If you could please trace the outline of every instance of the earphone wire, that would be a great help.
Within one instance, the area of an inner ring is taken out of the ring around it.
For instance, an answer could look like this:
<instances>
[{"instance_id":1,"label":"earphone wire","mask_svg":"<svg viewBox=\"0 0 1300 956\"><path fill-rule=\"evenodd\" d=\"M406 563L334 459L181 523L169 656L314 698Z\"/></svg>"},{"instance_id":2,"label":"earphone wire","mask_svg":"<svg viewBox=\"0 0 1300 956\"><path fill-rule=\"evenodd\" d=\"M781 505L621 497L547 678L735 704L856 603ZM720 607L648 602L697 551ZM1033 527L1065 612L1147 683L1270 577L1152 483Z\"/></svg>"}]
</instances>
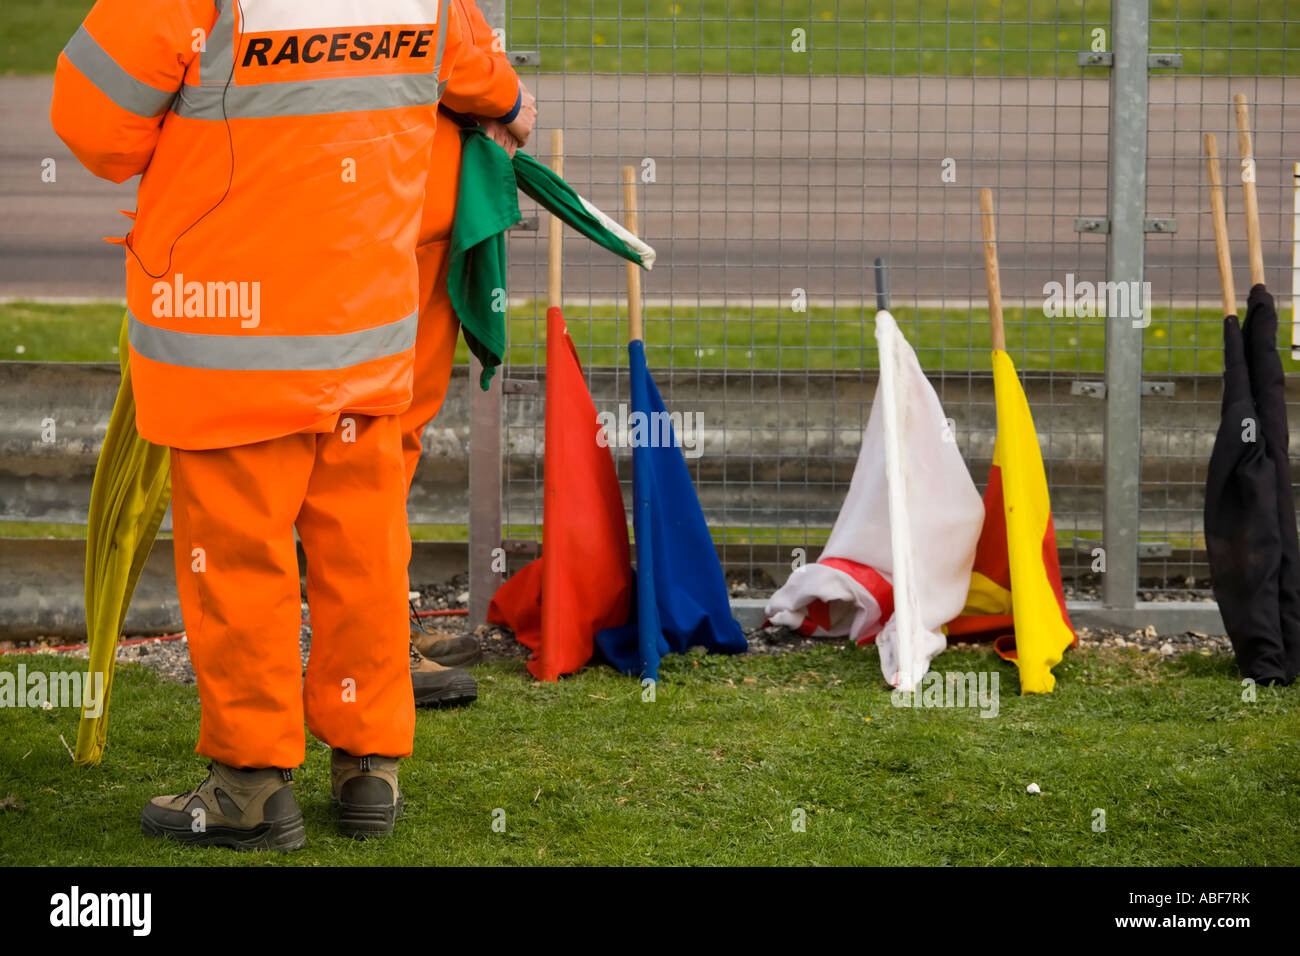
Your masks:
<instances>
[{"instance_id":1,"label":"earphone wire","mask_svg":"<svg viewBox=\"0 0 1300 956\"><path fill-rule=\"evenodd\" d=\"M244 18L241 0L235 0L239 19L239 27L236 31L238 40L232 54L230 73L222 92L221 103L223 120L227 134L230 160L230 171L225 190L215 204L208 209L174 238L169 248L167 263L163 270L157 274L150 272L132 246L129 232L123 244L135 259L144 273L151 278L160 279L168 274L173 260L175 245L188 233L224 203L232 188L235 165L235 152L233 142L233 134L227 110L227 95L232 84L243 36L242 26Z\"/></svg>"}]
</instances>

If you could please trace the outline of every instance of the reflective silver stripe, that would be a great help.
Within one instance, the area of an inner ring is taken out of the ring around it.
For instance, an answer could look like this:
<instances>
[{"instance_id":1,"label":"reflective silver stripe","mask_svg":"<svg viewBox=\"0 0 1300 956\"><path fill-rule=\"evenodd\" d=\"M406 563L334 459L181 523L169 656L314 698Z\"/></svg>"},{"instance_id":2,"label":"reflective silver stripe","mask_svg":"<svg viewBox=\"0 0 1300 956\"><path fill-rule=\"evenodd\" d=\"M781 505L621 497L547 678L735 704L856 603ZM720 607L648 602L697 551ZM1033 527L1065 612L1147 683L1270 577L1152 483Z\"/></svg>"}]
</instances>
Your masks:
<instances>
[{"instance_id":1,"label":"reflective silver stripe","mask_svg":"<svg viewBox=\"0 0 1300 956\"><path fill-rule=\"evenodd\" d=\"M190 118L219 121L223 119L223 94L225 115L232 119L310 115L435 105L439 97L439 86L433 74L420 73L383 76L339 77L305 81L266 83L247 86L184 86L178 94L172 109L179 115Z\"/></svg>"},{"instance_id":2,"label":"reflective silver stripe","mask_svg":"<svg viewBox=\"0 0 1300 956\"><path fill-rule=\"evenodd\" d=\"M349 333L306 335L222 335L179 332L150 326L128 313L129 344L142 356L164 364L195 369L245 371L286 371L343 369L376 359L397 355L415 347L418 313L385 325Z\"/></svg>"},{"instance_id":3,"label":"reflective silver stripe","mask_svg":"<svg viewBox=\"0 0 1300 956\"><path fill-rule=\"evenodd\" d=\"M182 86L172 107L178 115L193 119L212 120L314 115L435 105L441 98L447 83L438 81L446 42L449 0L439 0L438 35L432 70L427 73L324 78L310 81L274 82L237 86L230 82L234 58L247 42L245 35L234 36L236 5L230 0L215 0L219 14L201 59L200 86Z\"/></svg>"},{"instance_id":4,"label":"reflective silver stripe","mask_svg":"<svg viewBox=\"0 0 1300 956\"><path fill-rule=\"evenodd\" d=\"M442 59L444 55L449 8L449 0L440 0L438 28L439 28L433 74L435 78L440 75ZM447 83L439 82L437 91L437 95L440 100Z\"/></svg>"},{"instance_id":5,"label":"reflective silver stripe","mask_svg":"<svg viewBox=\"0 0 1300 956\"><path fill-rule=\"evenodd\" d=\"M199 53L200 65L199 81L201 85L223 86L231 79L232 57L232 47L235 27L234 4L231 0L214 0L214 6L218 12L218 16L205 40L204 49Z\"/></svg>"},{"instance_id":6,"label":"reflective silver stripe","mask_svg":"<svg viewBox=\"0 0 1300 956\"><path fill-rule=\"evenodd\" d=\"M71 63L87 77L93 84L119 107L140 116L151 118L165 112L175 96L174 92L154 87L131 76L110 56L87 30L83 24L68 42L63 51Z\"/></svg>"}]
</instances>

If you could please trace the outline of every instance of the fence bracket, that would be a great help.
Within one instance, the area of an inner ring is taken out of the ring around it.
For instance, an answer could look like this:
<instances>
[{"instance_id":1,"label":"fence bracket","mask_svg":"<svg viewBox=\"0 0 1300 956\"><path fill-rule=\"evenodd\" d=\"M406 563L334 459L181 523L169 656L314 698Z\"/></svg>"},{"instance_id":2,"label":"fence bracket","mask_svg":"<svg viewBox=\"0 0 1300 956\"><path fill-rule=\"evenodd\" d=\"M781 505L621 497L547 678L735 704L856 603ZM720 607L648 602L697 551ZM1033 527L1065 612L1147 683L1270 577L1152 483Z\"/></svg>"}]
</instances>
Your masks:
<instances>
[{"instance_id":1,"label":"fence bracket","mask_svg":"<svg viewBox=\"0 0 1300 956\"><path fill-rule=\"evenodd\" d=\"M1178 232L1178 222L1176 218L1170 217L1165 217L1161 218L1144 218L1143 229L1145 233L1172 234Z\"/></svg>"},{"instance_id":2,"label":"fence bracket","mask_svg":"<svg viewBox=\"0 0 1300 956\"><path fill-rule=\"evenodd\" d=\"M1074 231L1080 233L1103 234L1109 234L1111 230L1110 220L1104 217L1076 217L1074 225ZM1176 218L1170 217L1156 217L1143 219L1143 229L1144 233L1171 234L1178 232L1178 222Z\"/></svg>"},{"instance_id":3,"label":"fence bracket","mask_svg":"<svg viewBox=\"0 0 1300 956\"><path fill-rule=\"evenodd\" d=\"M502 539L501 546L506 553L512 555L517 555L536 556L540 549L539 544L536 540L526 539Z\"/></svg>"},{"instance_id":4,"label":"fence bracket","mask_svg":"<svg viewBox=\"0 0 1300 956\"><path fill-rule=\"evenodd\" d=\"M1081 67L1114 67L1114 54L1110 52L1079 51L1076 55L1077 65ZM1147 66L1149 70L1162 69L1181 69L1183 65L1183 55L1178 53L1156 53L1147 55Z\"/></svg>"},{"instance_id":5,"label":"fence bracket","mask_svg":"<svg viewBox=\"0 0 1300 956\"><path fill-rule=\"evenodd\" d=\"M1071 383L1070 394L1095 399L1104 399L1107 395L1107 387L1103 382L1083 381L1075 381ZM1176 392L1176 383L1169 381L1142 381L1139 393L1144 397L1172 397Z\"/></svg>"},{"instance_id":6,"label":"fence bracket","mask_svg":"<svg viewBox=\"0 0 1300 956\"><path fill-rule=\"evenodd\" d=\"M1103 52L1081 51L1077 53L1077 65L1083 67L1093 67L1102 66L1109 67L1113 66L1114 60L1114 54L1111 52Z\"/></svg>"},{"instance_id":7,"label":"fence bracket","mask_svg":"<svg viewBox=\"0 0 1300 956\"><path fill-rule=\"evenodd\" d=\"M533 50L521 50L519 51L508 51L507 56L512 66L516 67L527 66L540 66L540 52Z\"/></svg>"}]
</instances>

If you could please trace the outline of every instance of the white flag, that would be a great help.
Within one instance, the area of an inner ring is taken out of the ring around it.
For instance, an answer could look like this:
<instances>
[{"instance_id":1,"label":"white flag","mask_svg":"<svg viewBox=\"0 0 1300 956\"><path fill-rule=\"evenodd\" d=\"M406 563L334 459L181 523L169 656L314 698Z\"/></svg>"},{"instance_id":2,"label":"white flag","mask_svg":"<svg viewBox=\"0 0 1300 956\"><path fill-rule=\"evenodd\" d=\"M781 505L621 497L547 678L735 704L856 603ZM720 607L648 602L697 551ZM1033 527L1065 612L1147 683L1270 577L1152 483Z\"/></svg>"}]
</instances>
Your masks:
<instances>
[{"instance_id":1,"label":"white flag","mask_svg":"<svg viewBox=\"0 0 1300 956\"><path fill-rule=\"evenodd\" d=\"M880 358L880 379L848 494L818 563L799 567L767 603L768 621L811 635L848 636L861 643L874 638L879 650L883 675L894 688L914 690L935 656L947 646L940 628L958 615L965 605L977 543L984 518L983 504L963 460L940 402L891 314L882 310L876 314L876 335Z\"/></svg>"}]
</instances>

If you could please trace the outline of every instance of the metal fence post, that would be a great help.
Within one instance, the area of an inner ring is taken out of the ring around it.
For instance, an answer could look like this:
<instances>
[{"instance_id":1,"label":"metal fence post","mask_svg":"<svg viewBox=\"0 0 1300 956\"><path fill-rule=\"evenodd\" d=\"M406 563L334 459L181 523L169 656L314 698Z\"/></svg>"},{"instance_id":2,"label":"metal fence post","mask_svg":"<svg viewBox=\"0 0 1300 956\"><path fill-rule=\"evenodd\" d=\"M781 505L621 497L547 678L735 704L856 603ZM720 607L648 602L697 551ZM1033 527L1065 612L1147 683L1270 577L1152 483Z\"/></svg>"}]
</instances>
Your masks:
<instances>
[{"instance_id":1,"label":"metal fence post","mask_svg":"<svg viewBox=\"0 0 1300 956\"><path fill-rule=\"evenodd\" d=\"M470 358L471 373L469 377L470 403L468 573L469 595L469 625L474 628L485 622L488 606L502 577L493 570L495 550L501 547L502 455L502 369L495 375L489 390L484 392L478 385L480 365L476 359ZM480 0L478 7L493 30L505 27L505 0Z\"/></svg>"},{"instance_id":2,"label":"metal fence post","mask_svg":"<svg viewBox=\"0 0 1300 956\"><path fill-rule=\"evenodd\" d=\"M485 622L488 606L502 577L493 570L495 550L502 546L501 520L502 471L501 466L501 433L502 391L500 373L494 377L489 391L483 392L477 383L481 366L477 359L472 359L468 386L471 391L469 462L469 546L468 550L469 622L472 628Z\"/></svg>"},{"instance_id":3,"label":"metal fence post","mask_svg":"<svg viewBox=\"0 0 1300 956\"><path fill-rule=\"evenodd\" d=\"M1109 100L1109 136L1107 280L1111 282L1143 282L1147 170L1149 14L1148 0L1112 0L1112 34L1114 57ZM1134 327L1130 314L1107 316L1105 349L1106 407L1104 442L1103 542L1106 569L1101 596L1106 607L1135 607L1137 597L1141 475L1141 426L1142 329Z\"/></svg>"}]
</instances>

